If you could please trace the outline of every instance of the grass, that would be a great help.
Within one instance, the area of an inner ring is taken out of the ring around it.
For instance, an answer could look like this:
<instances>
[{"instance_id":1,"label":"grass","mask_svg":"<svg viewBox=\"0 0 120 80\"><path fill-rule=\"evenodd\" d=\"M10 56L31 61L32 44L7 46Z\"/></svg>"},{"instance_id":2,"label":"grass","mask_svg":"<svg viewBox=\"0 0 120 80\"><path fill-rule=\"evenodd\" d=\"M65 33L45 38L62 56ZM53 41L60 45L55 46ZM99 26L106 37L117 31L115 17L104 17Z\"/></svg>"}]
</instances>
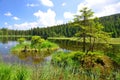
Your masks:
<instances>
[{"instance_id":1,"label":"grass","mask_svg":"<svg viewBox=\"0 0 120 80\"><path fill-rule=\"evenodd\" d=\"M16 56L20 58L19 59L28 61L28 58L31 59L32 62L35 63L39 63L43 61L45 57L49 56L55 51L59 48L57 44L50 42L46 40L47 41L42 42L40 45L36 45L35 48L32 47L30 42L25 42L21 44L17 44L16 46L11 49L11 53Z\"/></svg>"},{"instance_id":2,"label":"grass","mask_svg":"<svg viewBox=\"0 0 120 80\"><path fill-rule=\"evenodd\" d=\"M99 70L100 69L96 70L96 73L91 71L87 71L82 69L78 69L80 70L78 73L78 71L74 69L72 71L71 67L61 68L62 67L52 66L50 62L46 63L45 65L41 66L35 65L27 66L23 65L25 66L17 65L18 64L15 65L0 63L0 80L120 80L120 72L118 71L113 71L108 75L100 75L101 73L100 74Z\"/></svg>"},{"instance_id":3,"label":"grass","mask_svg":"<svg viewBox=\"0 0 120 80\"><path fill-rule=\"evenodd\" d=\"M0 63L0 80L30 80L31 79L30 74L31 76L31 69L28 68L24 66L19 65L15 65L9 64Z\"/></svg>"},{"instance_id":4,"label":"grass","mask_svg":"<svg viewBox=\"0 0 120 80\"><path fill-rule=\"evenodd\" d=\"M14 51L19 51L23 50L25 46L29 46L30 48L30 43L29 42L25 42L22 44L18 44L15 46L11 48L11 52Z\"/></svg>"},{"instance_id":5,"label":"grass","mask_svg":"<svg viewBox=\"0 0 120 80\"><path fill-rule=\"evenodd\" d=\"M66 40L75 41L82 42L82 38L72 37L68 38L70 37L49 37L48 40ZM113 44L120 44L120 38L110 38L110 41L109 39L108 43ZM86 42L89 42L89 40L90 39L86 38ZM103 43L104 43L104 41L98 41L96 42Z\"/></svg>"},{"instance_id":6,"label":"grass","mask_svg":"<svg viewBox=\"0 0 120 80\"><path fill-rule=\"evenodd\" d=\"M33 35L0 35L0 37L31 37Z\"/></svg>"},{"instance_id":7,"label":"grass","mask_svg":"<svg viewBox=\"0 0 120 80\"><path fill-rule=\"evenodd\" d=\"M58 46L58 45L49 41L45 41L41 44L41 48L57 48Z\"/></svg>"},{"instance_id":8,"label":"grass","mask_svg":"<svg viewBox=\"0 0 120 80\"><path fill-rule=\"evenodd\" d=\"M47 41L42 42L38 47L38 45L36 46L37 50L44 50L49 48L50 49L58 49L59 48L57 44L51 42L46 40ZM35 49L33 48L32 47L30 42L25 42L21 44L18 44L12 48L11 47L11 51L15 51L14 52L16 51L21 52L23 49L24 51L24 49L26 45L27 49L31 51Z\"/></svg>"}]
</instances>

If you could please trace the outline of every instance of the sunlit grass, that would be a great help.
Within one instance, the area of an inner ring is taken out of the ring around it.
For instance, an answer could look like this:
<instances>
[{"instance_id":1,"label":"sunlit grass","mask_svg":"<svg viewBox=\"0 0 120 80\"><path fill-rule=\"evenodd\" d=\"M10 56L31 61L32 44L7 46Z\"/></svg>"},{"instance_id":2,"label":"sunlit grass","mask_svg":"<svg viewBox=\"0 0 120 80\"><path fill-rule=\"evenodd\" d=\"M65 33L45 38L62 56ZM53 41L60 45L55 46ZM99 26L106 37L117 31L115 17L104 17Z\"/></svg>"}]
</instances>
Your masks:
<instances>
[{"instance_id":1,"label":"sunlit grass","mask_svg":"<svg viewBox=\"0 0 120 80\"><path fill-rule=\"evenodd\" d=\"M30 74L31 76L31 70L28 68L24 66L19 65L15 65L9 64L0 63L0 80L30 80L31 78Z\"/></svg>"},{"instance_id":2,"label":"sunlit grass","mask_svg":"<svg viewBox=\"0 0 120 80\"><path fill-rule=\"evenodd\" d=\"M108 75L104 75L104 74L102 75L100 71L99 70L99 69L94 72L95 71L87 71L81 68L78 68L78 71L77 69L73 69L69 66L65 68L60 67L56 66L54 66L49 62L41 66L37 65L32 65L28 66L16 64L17 65L13 64L8 64L0 63L0 80L120 80L120 74L119 70L117 71L113 71Z\"/></svg>"},{"instance_id":3,"label":"sunlit grass","mask_svg":"<svg viewBox=\"0 0 120 80\"><path fill-rule=\"evenodd\" d=\"M53 40L51 39L56 40L66 40L75 41L82 42L82 38L78 37L80 38L76 37L69 37L71 38L67 37L49 37L48 40ZM120 44L120 38L110 38L109 40L108 38L108 43L111 44ZM105 43L104 40L96 40L96 43ZM89 38L86 38L86 42L89 42Z\"/></svg>"},{"instance_id":4,"label":"sunlit grass","mask_svg":"<svg viewBox=\"0 0 120 80\"><path fill-rule=\"evenodd\" d=\"M46 40L47 41L42 42L41 44L36 46L37 51L38 50L49 49L47 48L52 49L58 49L60 47L56 44L51 42ZM36 48L33 48L32 47L30 42L25 42L21 44L18 44L10 49L12 50L10 51L20 51L24 50L24 49L26 45L27 50L31 50L30 51L34 49Z\"/></svg>"}]
</instances>

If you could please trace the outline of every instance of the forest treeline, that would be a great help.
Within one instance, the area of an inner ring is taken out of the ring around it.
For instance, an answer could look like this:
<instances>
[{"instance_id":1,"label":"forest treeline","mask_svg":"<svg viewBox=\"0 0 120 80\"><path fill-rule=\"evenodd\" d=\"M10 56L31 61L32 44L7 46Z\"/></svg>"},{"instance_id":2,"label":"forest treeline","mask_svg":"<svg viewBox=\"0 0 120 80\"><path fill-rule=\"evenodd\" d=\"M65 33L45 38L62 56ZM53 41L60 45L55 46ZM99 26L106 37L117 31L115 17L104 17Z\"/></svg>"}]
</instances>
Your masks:
<instances>
[{"instance_id":1,"label":"forest treeline","mask_svg":"<svg viewBox=\"0 0 120 80\"><path fill-rule=\"evenodd\" d=\"M63 24L49 27L43 28L41 28L39 27L28 30L9 30L5 28L0 29L0 35L38 35L44 38L51 37L71 37L75 36L75 35L80 29L80 27L77 27L76 25L76 27L72 25L74 23L65 23L67 24ZM115 38L118 37L120 37L120 14L116 14L114 15L107 16L101 17L99 18L99 22L103 24L104 28L104 31L109 32L113 35L111 36Z\"/></svg>"}]
</instances>

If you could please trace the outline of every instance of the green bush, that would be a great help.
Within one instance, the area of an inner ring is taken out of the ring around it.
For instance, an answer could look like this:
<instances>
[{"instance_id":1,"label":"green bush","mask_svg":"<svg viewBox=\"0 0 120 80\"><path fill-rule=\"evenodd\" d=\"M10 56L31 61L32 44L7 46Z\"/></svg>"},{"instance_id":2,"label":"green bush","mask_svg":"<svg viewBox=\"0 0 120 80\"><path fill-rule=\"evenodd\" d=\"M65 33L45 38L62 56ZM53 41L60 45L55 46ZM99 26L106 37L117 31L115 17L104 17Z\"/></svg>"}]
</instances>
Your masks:
<instances>
[{"instance_id":1,"label":"green bush","mask_svg":"<svg viewBox=\"0 0 120 80\"><path fill-rule=\"evenodd\" d=\"M25 41L25 38L20 38L16 41L20 42L18 43L21 44Z\"/></svg>"}]
</instances>

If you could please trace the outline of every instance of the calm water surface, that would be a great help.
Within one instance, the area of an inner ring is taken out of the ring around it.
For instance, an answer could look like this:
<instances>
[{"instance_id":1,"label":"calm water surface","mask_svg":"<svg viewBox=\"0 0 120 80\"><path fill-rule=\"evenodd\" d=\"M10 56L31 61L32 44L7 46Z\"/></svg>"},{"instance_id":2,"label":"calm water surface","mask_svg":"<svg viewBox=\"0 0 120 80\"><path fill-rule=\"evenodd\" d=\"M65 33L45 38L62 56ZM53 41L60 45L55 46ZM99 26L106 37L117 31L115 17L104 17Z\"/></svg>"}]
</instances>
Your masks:
<instances>
[{"instance_id":1,"label":"calm water surface","mask_svg":"<svg viewBox=\"0 0 120 80\"><path fill-rule=\"evenodd\" d=\"M5 43L1 42L0 43L0 51L1 61L8 63L11 62L9 63L14 63L19 61L19 59L15 56L10 53L10 49L17 44L19 44L15 41L9 41Z\"/></svg>"},{"instance_id":2,"label":"calm water surface","mask_svg":"<svg viewBox=\"0 0 120 80\"><path fill-rule=\"evenodd\" d=\"M2 61L6 63L14 63L29 64L33 64L33 60L37 62L38 64L40 60L39 61L38 57L36 58L38 59L34 58L27 57L27 54L24 54L20 56L15 55L10 52L10 49L17 44L19 43L16 41L18 39L10 40L10 41L7 39L3 39L1 40L0 41L0 58L1 60L0 61ZM54 42L58 44L63 51L72 51L81 50L82 46L83 45L79 42L72 41L62 40L64 41L60 40L52 40L52 42ZM120 52L120 45L113 45L113 48L109 51L115 53L117 52L115 51ZM47 56L49 57L45 57L44 60L45 61L47 61L51 59L51 56ZM98 48L95 49L103 49L102 48L101 46L103 46L103 45L99 46L101 47L101 48L98 47ZM101 44L96 44L99 45Z\"/></svg>"},{"instance_id":3,"label":"calm water surface","mask_svg":"<svg viewBox=\"0 0 120 80\"><path fill-rule=\"evenodd\" d=\"M41 60L42 62L41 58L43 59L43 62L48 61L51 59L51 56L48 56L44 58L40 57L41 56L32 56L34 57L29 56L29 53L21 53L19 54L23 54L18 56L19 55L16 55L10 51L12 47L16 46L18 43L17 41L10 41L4 42L0 41L0 61L7 63L11 63L12 64L16 63L21 64L37 64L42 63Z\"/></svg>"}]
</instances>

